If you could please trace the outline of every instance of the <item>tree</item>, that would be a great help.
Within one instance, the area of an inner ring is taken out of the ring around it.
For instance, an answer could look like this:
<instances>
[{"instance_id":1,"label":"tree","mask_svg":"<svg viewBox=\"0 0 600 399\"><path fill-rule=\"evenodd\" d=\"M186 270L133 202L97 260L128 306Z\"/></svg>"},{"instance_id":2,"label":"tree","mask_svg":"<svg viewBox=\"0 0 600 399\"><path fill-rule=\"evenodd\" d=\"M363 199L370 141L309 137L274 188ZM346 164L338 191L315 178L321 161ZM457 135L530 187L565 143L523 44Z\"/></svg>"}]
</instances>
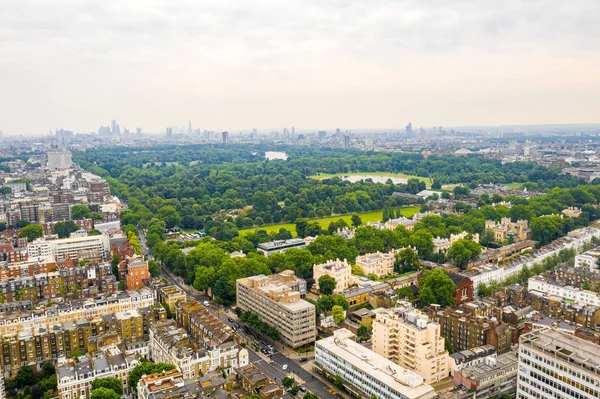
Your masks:
<instances>
[{"instance_id":1,"label":"tree","mask_svg":"<svg viewBox=\"0 0 600 399\"><path fill-rule=\"evenodd\" d=\"M448 257L453 261L455 265L462 268L468 263L468 261L481 253L481 245L478 243L471 240L465 239L460 239L453 243L451 247L448 251Z\"/></svg>"},{"instance_id":2,"label":"tree","mask_svg":"<svg viewBox=\"0 0 600 399\"><path fill-rule=\"evenodd\" d=\"M319 308L322 312L326 312L332 309L335 304L333 297L330 295L322 295L317 302Z\"/></svg>"},{"instance_id":3,"label":"tree","mask_svg":"<svg viewBox=\"0 0 600 399\"><path fill-rule=\"evenodd\" d=\"M74 220L90 219L93 215L91 211L87 205L74 205L71 209L71 219Z\"/></svg>"},{"instance_id":4,"label":"tree","mask_svg":"<svg viewBox=\"0 0 600 399\"><path fill-rule=\"evenodd\" d=\"M282 379L282 384L285 388L289 389L295 384L295 380L293 377L287 376Z\"/></svg>"},{"instance_id":5,"label":"tree","mask_svg":"<svg viewBox=\"0 0 600 399\"><path fill-rule=\"evenodd\" d=\"M54 233L58 235L60 239L61 238L66 238L70 236L70 234L78 230L79 230L79 226L72 221L69 221L65 222L57 222L54 226Z\"/></svg>"},{"instance_id":6,"label":"tree","mask_svg":"<svg viewBox=\"0 0 600 399\"><path fill-rule=\"evenodd\" d=\"M148 263L149 265L149 272L152 278L153 277L157 277L161 275L162 275L162 271L158 263L154 260L150 260Z\"/></svg>"},{"instance_id":7,"label":"tree","mask_svg":"<svg viewBox=\"0 0 600 399\"><path fill-rule=\"evenodd\" d=\"M37 238L39 238L43 236L43 230L42 226L33 224L29 224L22 228L18 235L19 238L27 237L28 242L31 242Z\"/></svg>"},{"instance_id":8,"label":"tree","mask_svg":"<svg viewBox=\"0 0 600 399\"><path fill-rule=\"evenodd\" d=\"M131 371L128 376L128 385L131 387L136 387L142 375L148 375L165 371L169 371L175 369L175 367L173 364L163 363L153 363L145 361L135 366Z\"/></svg>"},{"instance_id":9,"label":"tree","mask_svg":"<svg viewBox=\"0 0 600 399\"><path fill-rule=\"evenodd\" d=\"M324 295L331 295L333 292L336 286L336 279L328 275L323 275L318 279L319 289L320 293Z\"/></svg>"},{"instance_id":10,"label":"tree","mask_svg":"<svg viewBox=\"0 0 600 399\"><path fill-rule=\"evenodd\" d=\"M116 253L114 253L111 262L111 268L112 274L119 278L119 264L121 260L120 259L119 255Z\"/></svg>"},{"instance_id":11,"label":"tree","mask_svg":"<svg viewBox=\"0 0 600 399\"><path fill-rule=\"evenodd\" d=\"M111 389L103 387L99 387L101 388L95 389L91 392L91 399L119 399L122 397L121 396Z\"/></svg>"},{"instance_id":12,"label":"tree","mask_svg":"<svg viewBox=\"0 0 600 399\"><path fill-rule=\"evenodd\" d=\"M433 250L433 235L429 231L425 229L420 230L416 231L410 236L409 241L410 245L416 248L420 256L426 258L432 254Z\"/></svg>"},{"instance_id":13,"label":"tree","mask_svg":"<svg viewBox=\"0 0 600 399\"><path fill-rule=\"evenodd\" d=\"M454 350L453 345L451 341L445 338L444 341L444 349L450 354L454 353Z\"/></svg>"},{"instance_id":14,"label":"tree","mask_svg":"<svg viewBox=\"0 0 600 399\"><path fill-rule=\"evenodd\" d=\"M344 388L343 381L341 377L342 376L336 375L333 382L334 386L335 386L339 389L343 389Z\"/></svg>"},{"instance_id":15,"label":"tree","mask_svg":"<svg viewBox=\"0 0 600 399\"><path fill-rule=\"evenodd\" d=\"M158 212L157 216L160 220L164 221L167 228L170 228L181 225L181 216L173 206L167 205L160 208Z\"/></svg>"},{"instance_id":16,"label":"tree","mask_svg":"<svg viewBox=\"0 0 600 399\"><path fill-rule=\"evenodd\" d=\"M295 220L296 234L297 232L298 237L304 237L307 235L306 230L308 226L308 222L307 219L301 218Z\"/></svg>"},{"instance_id":17,"label":"tree","mask_svg":"<svg viewBox=\"0 0 600 399\"><path fill-rule=\"evenodd\" d=\"M124 280L120 280L118 284L118 289L121 291L126 291L127 289L127 282Z\"/></svg>"},{"instance_id":18,"label":"tree","mask_svg":"<svg viewBox=\"0 0 600 399\"><path fill-rule=\"evenodd\" d=\"M303 396L302 399L319 399L318 395L317 395L314 393L310 392L306 392Z\"/></svg>"},{"instance_id":19,"label":"tree","mask_svg":"<svg viewBox=\"0 0 600 399\"><path fill-rule=\"evenodd\" d=\"M345 320L345 313L343 307L338 305L334 305L332 309L332 315L335 323L338 324Z\"/></svg>"},{"instance_id":20,"label":"tree","mask_svg":"<svg viewBox=\"0 0 600 399\"><path fill-rule=\"evenodd\" d=\"M495 235L492 229L485 229L481 235L480 236L480 240L481 245L485 246L489 246L491 244L495 242Z\"/></svg>"},{"instance_id":21,"label":"tree","mask_svg":"<svg viewBox=\"0 0 600 399\"><path fill-rule=\"evenodd\" d=\"M362 225L362 220L359 215L355 214L351 216L351 222L353 227L357 227L361 225Z\"/></svg>"},{"instance_id":22,"label":"tree","mask_svg":"<svg viewBox=\"0 0 600 399\"><path fill-rule=\"evenodd\" d=\"M406 286L408 287L403 287L398 290L397 293L398 297L401 298L406 298L408 301L413 302L414 300L414 295L410 287Z\"/></svg>"},{"instance_id":23,"label":"tree","mask_svg":"<svg viewBox=\"0 0 600 399\"><path fill-rule=\"evenodd\" d=\"M343 294L336 294L334 295L333 296L333 301L334 305L340 306L344 309L348 309L349 305L349 303Z\"/></svg>"},{"instance_id":24,"label":"tree","mask_svg":"<svg viewBox=\"0 0 600 399\"><path fill-rule=\"evenodd\" d=\"M293 385L290 390L290 394L292 395L296 395L298 392L300 388L296 385Z\"/></svg>"},{"instance_id":25,"label":"tree","mask_svg":"<svg viewBox=\"0 0 600 399\"><path fill-rule=\"evenodd\" d=\"M122 384L120 380L114 377L106 377L102 378L98 378L92 381L91 386L93 391L102 387L113 390L113 391L119 395L119 396L123 394L123 389Z\"/></svg>"},{"instance_id":26,"label":"tree","mask_svg":"<svg viewBox=\"0 0 600 399\"><path fill-rule=\"evenodd\" d=\"M419 270L420 265L419 258L418 254L411 248L405 248L396 253L395 258L394 269L396 273L401 274L406 272Z\"/></svg>"},{"instance_id":27,"label":"tree","mask_svg":"<svg viewBox=\"0 0 600 399\"><path fill-rule=\"evenodd\" d=\"M423 277L419 281L419 298L421 305L426 306L433 304L438 304L443 307L451 306L455 304L455 285L451 278L441 269L433 269L424 271Z\"/></svg>"}]
</instances>

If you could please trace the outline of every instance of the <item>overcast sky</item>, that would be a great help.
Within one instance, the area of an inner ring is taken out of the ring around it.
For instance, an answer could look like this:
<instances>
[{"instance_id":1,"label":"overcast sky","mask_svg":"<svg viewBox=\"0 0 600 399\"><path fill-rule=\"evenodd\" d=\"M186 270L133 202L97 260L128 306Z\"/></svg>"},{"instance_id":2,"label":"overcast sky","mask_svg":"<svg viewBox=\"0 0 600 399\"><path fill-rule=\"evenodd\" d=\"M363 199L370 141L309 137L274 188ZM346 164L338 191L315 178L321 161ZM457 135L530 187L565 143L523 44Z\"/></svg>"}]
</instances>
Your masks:
<instances>
[{"instance_id":1,"label":"overcast sky","mask_svg":"<svg viewBox=\"0 0 600 399\"><path fill-rule=\"evenodd\" d=\"M0 129L7 133L46 132L57 127L88 132L117 119L122 127L157 132L169 125L185 125L191 117L194 128L235 130L266 127L327 128L400 128L411 120L414 126L433 126L600 122L600 1L596 0L468 0L297 0L0 0Z\"/></svg>"}]
</instances>

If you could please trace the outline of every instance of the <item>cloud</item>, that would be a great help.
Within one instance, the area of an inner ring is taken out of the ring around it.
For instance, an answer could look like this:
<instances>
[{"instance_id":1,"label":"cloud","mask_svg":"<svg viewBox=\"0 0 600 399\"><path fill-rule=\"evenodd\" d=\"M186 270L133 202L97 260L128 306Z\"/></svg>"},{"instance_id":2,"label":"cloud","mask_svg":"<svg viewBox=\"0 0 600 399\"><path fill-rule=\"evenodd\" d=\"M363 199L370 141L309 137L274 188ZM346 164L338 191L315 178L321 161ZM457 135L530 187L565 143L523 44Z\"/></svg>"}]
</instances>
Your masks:
<instances>
[{"instance_id":1,"label":"cloud","mask_svg":"<svg viewBox=\"0 0 600 399\"><path fill-rule=\"evenodd\" d=\"M417 118L426 124L535 122L523 111L509 110L503 102L510 97L507 87L520 97L523 86L532 100L549 93L564 93L564 87L583 84L594 90L600 85L594 70L599 61L600 27L596 20L600 7L596 0L546 1L362 0L209 0L197 1L175 0L124 1L76 0L3 0L0 5L0 71L4 87L0 93L0 129L11 132L42 131L53 125L90 131L114 116L156 131L190 117L206 121L206 126L273 126L292 123L309 126L333 125L402 126L407 118ZM560 109L564 122L591 121L595 115L588 103L599 96L585 92L565 103L564 98L548 103L549 108ZM473 116L469 111L473 101L482 101L492 108ZM331 99L347 97L329 113L320 111ZM288 109L280 109L278 115L269 114L268 108L280 107L272 98L285 99ZM240 98L251 99L256 116L249 114ZM548 112L548 122L555 122L556 113ZM453 105L441 93L452 93Z\"/></svg>"}]
</instances>

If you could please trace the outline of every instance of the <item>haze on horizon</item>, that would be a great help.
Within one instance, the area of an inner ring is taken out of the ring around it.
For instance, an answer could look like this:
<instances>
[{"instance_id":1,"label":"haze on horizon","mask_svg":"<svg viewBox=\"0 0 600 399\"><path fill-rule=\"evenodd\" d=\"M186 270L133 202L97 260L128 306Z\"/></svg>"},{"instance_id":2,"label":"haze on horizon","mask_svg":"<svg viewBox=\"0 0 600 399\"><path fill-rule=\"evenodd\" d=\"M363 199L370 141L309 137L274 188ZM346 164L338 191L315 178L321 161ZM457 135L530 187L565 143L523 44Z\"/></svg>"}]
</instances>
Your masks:
<instances>
[{"instance_id":1,"label":"haze on horizon","mask_svg":"<svg viewBox=\"0 0 600 399\"><path fill-rule=\"evenodd\" d=\"M414 126L585 123L600 122L597 111L600 100L600 3L596 0L449 1L437 0L257 0L253 1L211 0L195 1L3 0L0 4L0 130L10 134L43 132L60 127L81 132L95 131L113 119L132 130L139 125L144 131L159 132L169 125L185 125L190 117L195 128L222 129L280 126L313 127L401 127L411 120Z\"/></svg>"}]
</instances>

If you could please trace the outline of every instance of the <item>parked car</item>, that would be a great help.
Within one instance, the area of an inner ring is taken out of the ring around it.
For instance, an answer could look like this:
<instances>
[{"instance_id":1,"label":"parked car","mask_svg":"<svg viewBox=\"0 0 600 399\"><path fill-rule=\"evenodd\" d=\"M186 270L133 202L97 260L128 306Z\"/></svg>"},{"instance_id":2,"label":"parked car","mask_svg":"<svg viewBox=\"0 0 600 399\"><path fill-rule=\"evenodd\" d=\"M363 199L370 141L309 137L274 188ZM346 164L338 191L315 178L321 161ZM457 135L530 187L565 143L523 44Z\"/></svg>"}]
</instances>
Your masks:
<instances>
[{"instance_id":1,"label":"parked car","mask_svg":"<svg viewBox=\"0 0 600 399\"><path fill-rule=\"evenodd\" d=\"M205 301L203 302L204 306L208 307L210 304L208 301Z\"/></svg>"},{"instance_id":2,"label":"parked car","mask_svg":"<svg viewBox=\"0 0 600 399\"><path fill-rule=\"evenodd\" d=\"M308 358L304 357L302 358L301 358L298 360L302 363L306 362L307 360L308 362Z\"/></svg>"},{"instance_id":3,"label":"parked car","mask_svg":"<svg viewBox=\"0 0 600 399\"><path fill-rule=\"evenodd\" d=\"M230 316L228 319L228 322L233 323L233 320Z\"/></svg>"},{"instance_id":4,"label":"parked car","mask_svg":"<svg viewBox=\"0 0 600 399\"><path fill-rule=\"evenodd\" d=\"M284 370L284 371L288 369L288 365L286 364L282 366L282 370Z\"/></svg>"}]
</instances>

